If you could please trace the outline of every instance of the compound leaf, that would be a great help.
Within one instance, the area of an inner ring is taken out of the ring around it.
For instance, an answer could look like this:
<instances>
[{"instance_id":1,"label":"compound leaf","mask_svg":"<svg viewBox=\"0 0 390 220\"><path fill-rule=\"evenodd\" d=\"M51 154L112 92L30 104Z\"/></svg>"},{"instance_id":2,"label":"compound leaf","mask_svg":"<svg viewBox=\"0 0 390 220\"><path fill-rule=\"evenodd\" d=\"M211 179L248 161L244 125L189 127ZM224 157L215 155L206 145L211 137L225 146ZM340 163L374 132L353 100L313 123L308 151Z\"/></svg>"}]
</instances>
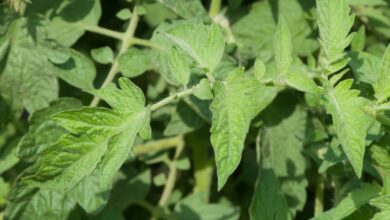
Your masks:
<instances>
[{"instance_id":1,"label":"compound leaf","mask_svg":"<svg viewBox=\"0 0 390 220\"><path fill-rule=\"evenodd\" d=\"M131 149L137 134L143 127L149 127L149 109L144 107L145 99L143 96L142 91L129 80L125 78L120 78L119 82L121 89L113 87L107 87L97 92L99 94L103 94L102 98L110 104L113 109L109 109L93 107L88 107L77 110L64 111L52 116L57 122L72 133L64 136L54 145L44 151L39 164L39 167L35 174L24 179L36 186L47 189L60 190L68 190L72 188L85 177L90 175L95 170L98 165L101 170L99 174L101 188L106 188L118 169L126 159Z\"/></svg>"}]
</instances>

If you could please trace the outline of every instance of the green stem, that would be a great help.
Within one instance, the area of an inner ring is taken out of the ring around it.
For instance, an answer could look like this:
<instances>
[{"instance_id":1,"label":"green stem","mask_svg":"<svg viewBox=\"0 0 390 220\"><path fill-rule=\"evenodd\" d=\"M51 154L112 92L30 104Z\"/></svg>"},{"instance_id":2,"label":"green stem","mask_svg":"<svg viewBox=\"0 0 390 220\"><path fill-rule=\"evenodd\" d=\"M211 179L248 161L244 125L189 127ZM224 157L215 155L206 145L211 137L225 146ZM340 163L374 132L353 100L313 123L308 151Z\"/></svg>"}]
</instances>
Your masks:
<instances>
[{"instance_id":1,"label":"green stem","mask_svg":"<svg viewBox=\"0 0 390 220\"><path fill-rule=\"evenodd\" d=\"M167 97L160 101L156 103L151 106L151 111L154 111L170 103L175 100L179 99L192 94L194 91L195 86L191 88L190 88L178 93L172 95Z\"/></svg>"},{"instance_id":2,"label":"green stem","mask_svg":"<svg viewBox=\"0 0 390 220\"><path fill-rule=\"evenodd\" d=\"M122 40L123 38L124 33L119 32L104 28L97 26L86 26L85 29L86 30L90 32L103 35L109 37L116 38L114 39Z\"/></svg>"},{"instance_id":3,"label":"green stem","mask_svg":"<svg viewBox=\"0 0 390 220\"><path fill-rule=\"evenodd\" d=\"M175 184L177 176L176 160L178 159L180 155L184 148L184 141L182 140L177 146L175 154L173 160L169 162L169 172L166 184L165 185L163 192L158 204L162 207L166 206L173 191Z\"/></svg>"},{"instance_id":4,"label":"green stem","mask_svg":"<svg viewBox=\"0 0 390 220\"><path fill-rule=\"evenodd\" d=\"M175 137L167 138L155 141L150 142L145 144L135 146L133 151L136 156L153 152L160 151L168 149L175 148L182 140L181 136L177 136Z\"/></svg>"},{"instance_id":5,"label":"green stem","mask_svg":"<svg viewBox=\"0 0 390 220\"><path fill-rule=\"evenodd\" d=\"M194 172L195 180L195 184L193 189L194 193L202 192L205 196L205 199L208 200L209 198L210 193L210 189L212 181L213 167L212 160L209 159L209 153L208 155L207 145L201 144L194 144L192 150L193 154Z\"/></svg>"},{"instance_id":6,"label":"green stem","mask_svg":"<svg viewBox=\"0 0 390 220\"><path fill-rule=\"evenodd\" d=\"M314 212L314 216L316 216L320 215L323 211L323 204L324 188L324 184L322 176L319 175L317 179L316 185L315 202Z\"/></svg>"},{"instance_id":7,"label":"green stem","mask_svg":"<svg viewBox=\"0 0 390 220\"><path fill-rule=\"evenodd\" d=\"M132 37L134 38L131 38L129 42L130 42L130 44L138 45L143 46L149 47L152 48L159 50L164 50L164 48L163 48L159 45L149 40L141 39L142 38L138 38Z\"/></svg>"},{"instance_id":8,"label":"green stem","mask_svg":"<svg viewBox=\"0 0 390 220\"><path fill-rule=\"evenodd\" d=\"M214 18L219 12L221 8L222 0L211 0L211 2L209 12L209 16L212 18Z\"/></svg>"},{"instance_id":9,"label":"green stem","mask_svg":"<svg viewBox=\"0 0 390 220\"><path fill-rule=\"evenodd\" d=\"M124 40L125 33L119 32L105 28L97 26L85 26L84 29L92 33L94 33L109 37L122 41ZM161 46L149 40L133 37L131 38L129 38L128 41L130 45L137 45L144 46L157 49L160 50L165 50Z\"/></svg>"},{"instance_id":10,"label":"green stem","mask_svg":"<svg viewBox=\"0 0 390 220\"><path fill-rule=\"evenodd\" d=\"M101 88L103 88L113 81L118 71L119 62L119 58L128 48L132 46L132 44L130 44L130 40L133 38L139 19L139 17L137 11L137 6L136 4L133 11L133 15L126 30L126 31L121 39L122 43L118 53L115 58L113 62L109 72L106 78L101 86ZM100 97L95 96L90 104L90 106L94 107L98 105L100 101Z\"/></svg>"}]
</instances>

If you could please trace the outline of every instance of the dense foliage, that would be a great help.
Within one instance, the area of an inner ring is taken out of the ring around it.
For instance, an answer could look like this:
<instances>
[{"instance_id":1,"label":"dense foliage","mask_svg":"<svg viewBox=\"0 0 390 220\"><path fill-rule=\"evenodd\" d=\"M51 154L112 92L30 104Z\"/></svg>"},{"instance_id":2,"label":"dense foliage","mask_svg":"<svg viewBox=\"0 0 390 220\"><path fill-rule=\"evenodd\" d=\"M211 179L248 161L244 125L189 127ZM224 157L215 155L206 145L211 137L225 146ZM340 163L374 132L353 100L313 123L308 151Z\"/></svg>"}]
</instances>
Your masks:
<instances>
[{"instance_id":1,"label":"dense foliage","mask_svg":"<svg viewBox=\"0 0 390 220\"><path fill-rule=\"evenodd\" d=\"M104 220L137 219L220 220L283 220L302 219L325 220L389 220L390 214L390 49L387 45L390 38L390 1L386 0L225 0L5 0L0 6L0 219L21 220L99 219Z\"/></svg>"}]
</instances>

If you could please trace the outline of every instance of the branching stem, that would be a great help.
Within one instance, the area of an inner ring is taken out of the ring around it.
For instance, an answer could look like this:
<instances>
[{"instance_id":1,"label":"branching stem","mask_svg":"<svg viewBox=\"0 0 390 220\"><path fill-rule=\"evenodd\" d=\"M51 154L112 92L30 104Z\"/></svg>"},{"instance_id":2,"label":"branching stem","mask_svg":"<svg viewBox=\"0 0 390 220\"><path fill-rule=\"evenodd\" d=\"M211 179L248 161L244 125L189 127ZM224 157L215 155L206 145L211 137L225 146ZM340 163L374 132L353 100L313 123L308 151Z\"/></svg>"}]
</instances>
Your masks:
<instances>
[{"instance_id":1,"label":"branching stem","mask_svg":"<svg viewBox=\"0 0 390 220\"><path fill-rule=\"evenodd\" d=\"M106 78L101 86L101 88L103 88L113 81L118 71L119 62L119 58L128 48L132 46L131 42L129 41L133 38L138 24L139 18L137 11L137 6L136 4L133 11L133 15L126 30L126 31L121 39L122 43L118 53L115 58L110 69L108 74ZM91 106L93 107L98 105L100 101L100 98L96 96L95 95L90 105Z\"/></svg>"},{"instance_id":2,"label":"branching stem","mask_svg":"<svg viewBox=\"0 0 390 220\"><path fill-rule=\"evenodd\" d=\"M192 94L194 91L195 86L191 88L187 89L178 93L176 93L172 95L167 97L156 103L151 106L151 111L154 111L170 103L175 100L179 99Z\"/></svg>"},{"instance_id":3,"label":"branching stem","mask_svg":"<svg viewBox=\"0 0 390 220\"><path fill-rule=\"evenodd\" d=\"M165 185L162 195L159 201L158 205L162 207L166 206L173 191L175 184L177 175L176 160L178 159L184 148L184 141L185 140L181 139L181 142L177 145L176 150L174 157L171 161L168 162L169 166L169 172L166 184Z\"/></svg>"},{"instance_id":4,"label":"branching stem","mask_svg":"<svg viewBox=\"0 0 390 220\"><path fill-rule=\"evenodd\" d=\"M110 29L105 28L97 26L88 26L84 27L86 31L87 31L98 34L113 38L118 40L122 40L124 37L124 33L115 31Z\"/></svg>"}]
</instances>

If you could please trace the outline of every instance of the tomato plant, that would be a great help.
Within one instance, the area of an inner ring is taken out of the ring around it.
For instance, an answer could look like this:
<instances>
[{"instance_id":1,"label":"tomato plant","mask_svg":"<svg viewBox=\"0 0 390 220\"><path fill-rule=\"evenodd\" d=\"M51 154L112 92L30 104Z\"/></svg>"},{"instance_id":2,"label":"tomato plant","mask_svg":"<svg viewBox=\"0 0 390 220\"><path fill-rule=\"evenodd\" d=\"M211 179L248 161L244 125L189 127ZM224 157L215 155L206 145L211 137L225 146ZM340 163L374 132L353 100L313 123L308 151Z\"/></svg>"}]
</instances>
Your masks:
<instances>
[{"instance_id":1,"label":"tomato plant","mask_svg":"<svg viewBox=\"0 0 390 220\"><path fill-rule=\"evenodd\" d=\"M224 220L229 219L274 220L307 219L319 220L364 219L387 220L390 215L390 84L390 9L388 0L261 0L257 1L223 0L6 0L0 6L0 219L16 220L21 219L165 219Z\"/></svg>"}]
</instances>

